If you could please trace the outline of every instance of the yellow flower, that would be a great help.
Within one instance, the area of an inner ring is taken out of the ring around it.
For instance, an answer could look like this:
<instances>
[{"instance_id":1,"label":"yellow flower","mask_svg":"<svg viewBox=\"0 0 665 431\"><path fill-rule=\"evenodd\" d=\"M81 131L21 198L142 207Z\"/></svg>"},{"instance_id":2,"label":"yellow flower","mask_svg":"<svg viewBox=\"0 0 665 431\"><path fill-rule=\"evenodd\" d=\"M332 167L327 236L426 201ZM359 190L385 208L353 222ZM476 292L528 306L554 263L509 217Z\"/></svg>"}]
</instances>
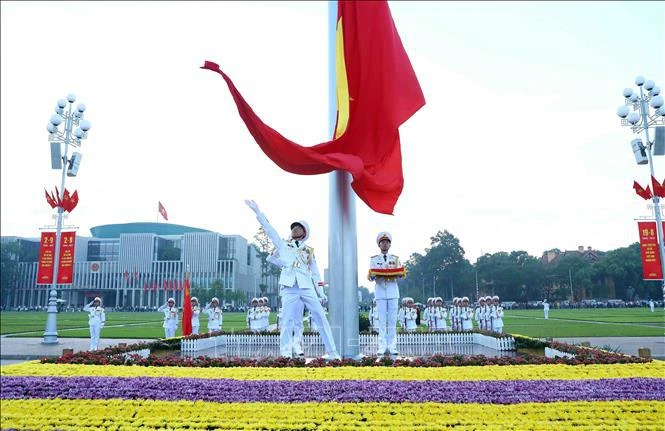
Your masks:
<instances>
[{"instance_id":1,"label":"yellow flower","mask_svg":"<svg viewBox=\"0 0 665 431\"><path fill-rule=\"evenodd\" d=\"M90 376L137 377L224 378L242 380L438 380L461 381L494 380L541 380L545 379L562 380L643 377L662 378L665 374L665 362L661 361L633 364L566 365L562 364L532 365L446 367L428 368L406 367L335 367L313 368L253 368L247 367L223 368L149 367L97 365L53 364L42 364L36 361L0 367L0 376Z\"/></svg>"}]
</instances>

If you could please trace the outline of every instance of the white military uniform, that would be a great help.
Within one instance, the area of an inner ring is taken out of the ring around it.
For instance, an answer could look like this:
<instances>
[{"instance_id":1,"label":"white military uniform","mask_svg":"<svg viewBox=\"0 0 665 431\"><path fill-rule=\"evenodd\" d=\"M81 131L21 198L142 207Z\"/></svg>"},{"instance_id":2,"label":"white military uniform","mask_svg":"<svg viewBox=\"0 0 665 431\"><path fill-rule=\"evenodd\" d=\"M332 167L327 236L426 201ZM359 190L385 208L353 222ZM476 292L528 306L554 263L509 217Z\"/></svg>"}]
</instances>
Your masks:
<instances>
[{"instance_id":1,"label":"white military uniform","mask_svg":"<svg viewBox=\"0 0 665 431\"><path fill-rule=\"evenodd\" d=\"M462 306L460 313L460 317L462 325L461 329L464 331L471 331L473 328L473 311L468 307Z\"/></svg>"},{"instance_id":2,"label":"white military uniform","mask_svg":"<svg viewBox=\"0 0 665 431\"><path fill-rule=\"evenodd\" d=\"M293 334L296 324L296 320L302 320L302 313L298 317L299 302L303 302L312 314L312 318L320 329L320 334L328 357L334 358L339 356L335 345L330 326L319 298L327 299L319 283L321 279L314 255L313 249L305 244L309 232L305 222L297 222L305 228L305 239L298 241L292 239L282 240L277 232L264 215L258 209L254 209L258 221L264 228L275 248L271 261L281 267L279 282L283 308L283 321L280 332L280 351L282 356L291 357L293 352Z\"/></svg>"},{"instance_id":3,"label":"white military uniform","mask_svg":"<svg viewBox=\"0 0 665 431\"><path fill-rule=\"evenodd\" d=\"M101 305L101 301L99 306L93 306L95 300L94 300L82 309L87 312L88 312L90 336L90 344L89 351L97 350L99 346L99 341L101 332L101 328L103 328L105 323L105 312Z\"/></svg>"},{"instance_id":4,"label":"white military uniform","mask_svg":"<svg viewBox=\"0 0 665 431\"><path fill-rule=\"evenodd\" d=\"M191 320L192 330L192 334L199 334L200 322L200 306L196 305L192 307L192 315Z\"/></svg>"},{"instance_id":5,"label":"white military uniform","mask_svg":"<svg viewBox=\"0 0 665 431\"><path fill-rule=\"evenodd\" d=\"M493 310L492 331L502 333L503 331L503 319L504 313L503 308L499 305L493 306Z\"/></svg>"},{"instance_id":6,"label":"white military uniform","mask_svg":"<svg viewBox=\"0 0 665 431\"><path fill-rule=\"evenodd\" d=\"M406 331L409 332L415 332L415 331L417 327L416 322L417 316L417 312L415 308L409 307L407 306L405 309L405 315Z\"/></svg>"},{"instance_id":7,"label":"white military uniform","mask_svg":"<svg viewBox=\"0 0 665 431\"><path fill-rule=\"evenodd\" d=\"M548 319L549 311L550 307L549 303L545 300L543 302L544 319ZM653 309L652 310L653 312Z\"/></svg>"},{"instance_id":8,"label":"white military uniform","mask_svg":"<svg viewBox=\"0 0 665 431\"><path fill-rule=\"evenodd\" d=\"M402 277L394 276L378 276L369 275L370 281L375 281L375 287L374 294L376 302L379 340L379 352L385 352L387 349L391 353L397 353L396 342L396 325L398 317L398 302L400 295L397 279ZM383 269L400 268L401 266L398 256L387 253L371 256L369 265L370 273L372 269Z\"/></svg>"},{"instance_id":9,"label":"white military uniform","mask_svg":"<svg viewBox=\"0 0 665 431\"><path fill-rule=\"evenodd\" d=\"M435 306L432 313L433 315L433 328L438 332L447 330L447 322L446 324L447 312L444 306Z\"/></svg>"},{"instance_id":10,"label":"white military uniform","mask_svg":"<svg viewBox=\"0 0 665 431\"><path fill-rule=\"evenodd\" d=\"M221 307L217 306L213 307L211 305L213 304L208 304L204 310L208 316L208 332L221 331L223 316Z\"/></svg>"},{"instance_id":11,"label":"white military uniform","mask_svg":"<svg viewBox=\"0 0 665 431\"><path fill-rule=\"evenodd\" d=\"M165 338L170 338L174 337L177 328L178 318L178 308L174 306L169 306L168 303L163 305L157 310L164 313L164 318L163 327L165 331Z\"/></svg>"}]
</instances>

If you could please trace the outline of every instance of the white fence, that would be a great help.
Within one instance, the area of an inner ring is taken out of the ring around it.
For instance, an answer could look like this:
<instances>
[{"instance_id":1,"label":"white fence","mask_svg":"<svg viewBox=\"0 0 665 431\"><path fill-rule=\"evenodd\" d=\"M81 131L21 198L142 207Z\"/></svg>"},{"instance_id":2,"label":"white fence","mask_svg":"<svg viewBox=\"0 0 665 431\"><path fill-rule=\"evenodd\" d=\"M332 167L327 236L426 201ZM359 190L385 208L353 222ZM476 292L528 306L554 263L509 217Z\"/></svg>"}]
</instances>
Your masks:
<instances>
[{"instance_id":1,"label":"white fence","mask_svg":"<svg viewBox=\"0 0 665 431\"><path fill-rule=\"evenodd\" d=\"M574 359L576 356L575 354L564 352L554 349L547 347L545 347L545 356L548 358L552 358L561 357L570 359Z\"/></svg>"},{"instance_id":2,"label":"white fence","mask_svg":"<svg viewBox=\"0 0 665 431\"><path fill-rule=\"evenodd\" d=\"M515 351L515 341L513 337L509 336L497 338L477 333L401 333L397 334L397 346L436 345L479 345L499 351ZM265 346L272 346L279 347L279 334L224 334L214 337L195 339L182 339L181 344L181 352L190 353L218 347ZM378 349L378 335L359 334L359 344L361 349L369 348L374 350ZM319 334L309 334L303 336L303 345L308 346L323 346Z\"/></svg>"}]
</instances>

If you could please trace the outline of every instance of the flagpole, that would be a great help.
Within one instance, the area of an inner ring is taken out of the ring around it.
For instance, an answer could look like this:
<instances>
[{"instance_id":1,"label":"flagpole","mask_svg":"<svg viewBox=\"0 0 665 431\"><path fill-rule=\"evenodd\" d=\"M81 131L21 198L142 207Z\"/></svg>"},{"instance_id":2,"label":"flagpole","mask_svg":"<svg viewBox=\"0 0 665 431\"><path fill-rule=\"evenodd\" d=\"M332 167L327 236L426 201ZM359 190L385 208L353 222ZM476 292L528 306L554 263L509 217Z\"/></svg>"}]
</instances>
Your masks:
<instances>
[{"instance_id":1,"label":"flagpole","mask_svg":"<svg viewBox=\"0 0 665 431\"><path fill-rule=\"evenodd\" d=\"M335 343L341 356L345 358L359 358L359 318L357 288L357 249L355 195L350 187L351 177L347 171L338 171L331 172L329 183L329 241L328 245L329 257L329 317ZM329 106L329 129L332 138L335 129L337 113L336 48L337 1L328 1L328 16Z\"/></svg>"}]
</instances>

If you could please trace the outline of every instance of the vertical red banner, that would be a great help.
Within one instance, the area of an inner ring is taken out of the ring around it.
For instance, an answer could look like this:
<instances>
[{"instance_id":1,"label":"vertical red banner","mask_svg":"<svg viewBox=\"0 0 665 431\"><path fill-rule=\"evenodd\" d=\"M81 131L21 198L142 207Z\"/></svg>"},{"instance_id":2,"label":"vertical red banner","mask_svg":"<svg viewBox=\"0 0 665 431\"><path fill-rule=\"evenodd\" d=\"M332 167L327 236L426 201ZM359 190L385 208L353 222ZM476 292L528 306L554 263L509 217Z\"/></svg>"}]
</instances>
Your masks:
<instances>
[{"instance_id":1,"label":"vertical red banner","mask_svg":"<svg viewBox=\"0 0 665 431\"><path fill-rule=\"evenodd\" d=\"M75 241L76 232L62 232L61 236L59 257L58 276L57 284L72 284L73 276Z\"/></svg>"},{"instance_id":2,"label":"vertical red banner","mask_svg":"<svg viewBox=\"0 0 665 431\"><path fill-rule=\"evenodd\" d=\"M643 279L648 280L661 280L663 277L659 251L658 246L658 239L656 222L638 222L638 226L641 252L643 269Z\"/></svg>"},{"instance_id":3,"label":"vertical red banner","mask_svg":"<svg viewBox=\"0 0 665 431\"><path fill-rule=\"evenodd\" d=\"M42 232L38 265L37 278L36 284L52 284L53 280L53 271L54 257L56 233L54 232Z\"/></svg>"}]
</instances>

